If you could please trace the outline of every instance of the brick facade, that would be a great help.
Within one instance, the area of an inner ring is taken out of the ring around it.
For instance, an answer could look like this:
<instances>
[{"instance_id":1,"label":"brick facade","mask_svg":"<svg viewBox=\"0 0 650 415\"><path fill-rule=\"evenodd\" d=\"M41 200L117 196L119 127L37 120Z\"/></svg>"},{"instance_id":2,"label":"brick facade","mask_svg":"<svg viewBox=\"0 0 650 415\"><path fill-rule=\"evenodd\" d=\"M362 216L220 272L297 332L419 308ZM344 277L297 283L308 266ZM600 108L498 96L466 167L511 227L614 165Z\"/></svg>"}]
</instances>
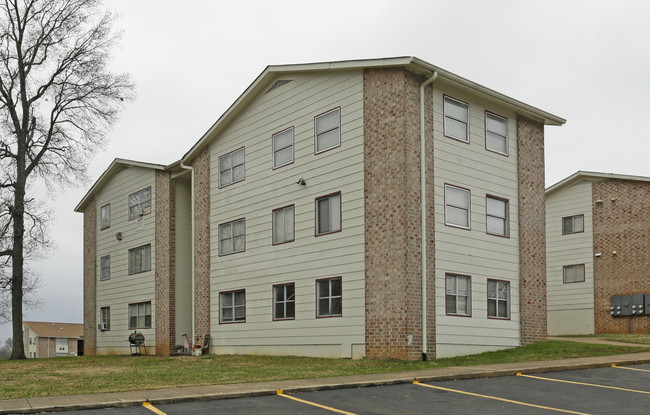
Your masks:
<instances>
[{"instance_id":1,"label":"brick facade","mask_svg":"<svg viewBox=\"0 0 650 415\"><path fill-rule=\"evenodd\" d=\"M83 270L84 315L84 354L88 356L96 354L96 332L97 328L96 311L96 285L97 281L96 270L96 247L97 225L97 213L95 200L93 197L88 203L84 210Z\"/></svg>"},{"instance_id":2,"label":"brick facade","mask_svg":"<svg viewBox=\"0 0 650 415\"><path fill-rule=\"evenodd\" d=\"M520 259L520 298L521 344L523 345L546 340L547 328L546 251L545 214L544 125L521 116L517 118L518 178L519 195L518 200Z\"/></svg>"},{"instance_id":3,"label":"brick facade","mask_svg":"<svg viewBox=\"0 0 650 415\"><path fill-rule=\"evenodd\" d=\"M166 356L175 351L175 274L174 269L175 235L175 212L174 189L169 172L156 170L155 175L155 295L155 313L154 318L156 346L156 354Z\"/></svg>"},{"instance_id":4,"label":"brick facade","mask_svg":"<svg viewBox=\"0 0 650 415\"><path fill-rule=\"evenodd\" d=\"M194 254L195 270L194 282L195 304L195 334L201 343L203 338L210 330L210 211L210 167L209 146L191 163L194 169L194 228L195 250Z\"/></svg>"},{"instance_id":5,"label":"brick facade","mask_svg":"<svg viewBox=\"0 0 650 415\"><path fill-rule=\"evenodd\" d=\"M594 253L602 253L600 257L594 259L594 312L596 333L628 333L628 317L613 318L610 314L610 299L611 295L650 294L650 182L627 180L608 180L592 183ZM648 316L631 317L631 332L636 333L646 333L650 330ZM600 199L604 203L595 203Z\"/></svg>"},{"instance_id":6,"label":"brick facade","mask_svg":"<svg viewBox=\"0 0 650 415\"><path fill-rule=\"evenodd\" d=\"M422 358L421 240L420 181L420 142L419 85L425 79L403 69L374 69L364 71L364 177L365 241L366 357L374 359L392 358L413 360ZM429 357L435 357L435 335L434 242L433 191L428 196L428 311L428 331ZM433 160L432 129L427 134L428 189L433 189ZM426 126L433 126L431 86L426 89Z\"/></svg>"}]
</instances>

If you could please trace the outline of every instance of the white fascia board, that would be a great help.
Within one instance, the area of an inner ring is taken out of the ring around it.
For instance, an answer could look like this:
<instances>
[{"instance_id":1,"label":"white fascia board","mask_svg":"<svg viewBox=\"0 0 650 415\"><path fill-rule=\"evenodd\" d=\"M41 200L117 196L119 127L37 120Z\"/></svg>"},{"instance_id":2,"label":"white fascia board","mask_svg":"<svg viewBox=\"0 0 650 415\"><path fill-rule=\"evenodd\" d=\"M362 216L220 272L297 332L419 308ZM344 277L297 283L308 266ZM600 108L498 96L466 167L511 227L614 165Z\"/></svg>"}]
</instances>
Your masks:
<instances>
[{"instance_id":1,"label":"white fascia board","mask_svg":"<svg viewBox=\"0 0 650 415\"><path fill-rule=\"evenodd\" d=\"M608 180L625 180L646 182L650 182L650 177L608 173L584 171L579 171L560 181L546 189L545 194L548 195L560 189L584 180L597 180L601 181Z\"/></svg>"}]
</instances>

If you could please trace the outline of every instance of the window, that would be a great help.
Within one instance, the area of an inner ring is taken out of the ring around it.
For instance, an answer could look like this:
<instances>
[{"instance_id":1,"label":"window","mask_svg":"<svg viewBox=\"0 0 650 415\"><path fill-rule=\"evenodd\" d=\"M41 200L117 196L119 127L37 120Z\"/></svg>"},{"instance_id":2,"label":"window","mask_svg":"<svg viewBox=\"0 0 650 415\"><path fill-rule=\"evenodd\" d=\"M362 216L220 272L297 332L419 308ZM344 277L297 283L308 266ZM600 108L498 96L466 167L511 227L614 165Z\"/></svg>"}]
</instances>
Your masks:
<instances>
[{"instance_id":1,"label":"window","mask_svg":"<svg viewBox=\"0 0 650 415\"><path fill-rule=\"evenodd\" d=\"M110 204L109 204L102 206L100 209L100 229L102 230L106 229L110 227Z\"/></svg>"},{"instance_id":2,"label":"window","mask_svg":"<svg viewBox=\"0 0 650 415\"><path fill-rule=\"evenodd\" d=\"M585 282L585 264L579 264L577 265L563 266L563 281L566 285L566 283Z\"/></svg>"},{"instance_id":3,"label":"window","mask_svg":"<svg viewBox=\"0 0 650 415\"><path fill-rule=\"evenodd\" d=\"M136 219L147 214L151 213L151 186L141 190L130 195L129 196L129 220Z\"/></svg>"},{"instance_id":4,"label":"window","mask_svg":"<svg viewBox=\"0 0 650 415\"><path fill-rule=\"evenodd\" d=\"M508 119L489 112L485 112L486 143L486 149L504 155L508 155Z\"/></svg>"},{"instance_id":5,"label":"window","mask_svg":"<svg viewBox=\"0 0 650 415\"><path fill-rule=\"evenodd\" d=\"M444 116L444 135L456 139L469 143L469 105L463 102L447 96L444 96L444 102L443 106Z\"/></svg>"},{"instance_id":6,"label":"window","mask_svg":"<svg viewBox=\"0 0 650 415\"><path fill-rule=\"evenodd\" d=\"M278 320L295 319L295 284L291 283L286 284L276 285L273 288L273 302L274 306L273 315L273 320Z\"/></svg>"},{"instance_id":7,"label":"window","mask_svg":"<svg viewBox=\"0 0 650 415\"><path fill-rule=\"evenodd\" d=\"M315 154L340 146L340 109L337 108L315 117Z\"/></svg>"},{"instance_id":8,"label":"window","mask_svg":"<svg viewBox=\"0 0 650 415\"><path fill-rule=\"evenodd\" d=\"M584 215L576 215L574 216L566 217L562 218L562 233L563 235L575 233L579 233L584 231Z\"/></svg>"},{"instance_id":9,"label":"window","mask_svg":"<svg viewBox=\"0 0 650 415\"><path fill-rule=\"evenodd\" d=\"M316 235L321 235L336 232L341 230L341 192L321 197L316 200Z\"/></svg>"},{"instance_id":10,"label":"window","mask_svg":"<svg viewBox=\"0 0 650 415\"><path fill-rule=\"evenodd\" d=\"M508 210L508 200L490 196L486 196L486 230L488 234L508 237L509 233L508 218L509 214Z\"/></svg>"},{"instance_id":11,"label":"window","mask_svg":"<svg viewBox=\"0 0 650 415\"><path fill-rule=\"evenodd\" d=\"M237 290L239 291L224 292L220 293L220 323L245 322L246 316L246 305L245 290Z\"/></svg>"},{"instance_id":12,"label":"window","mask_svg":"<svg viewBox=\"0 0 650 415\"><path fill-rule=\"evenodd\" d=\"M272 222L273 244L279 244L294 241L294 205L274 210L272 214Z\"/></svg>"},{"instance_id":13,"label":"window","mask_svg":"<svg viewBox=\"0 0 650 415\"><path fill-rule=\"evenodd\" d=\"M129 261L128 266L128 271L129 275L152 270L151 269L151 245L142 246L128 250L128 257Z\"/></svg>"},{"instance_id":14,"label":"window","mask_svg":"<svg viewBox=\"0 0 650 415\"><path fill-rule=\"evenodd\" d=\"M487 283L488 303L488 318L499 318L506 319L510 318L509 310L510 290L510 283L506 281L490 280L488 279Z\"/></svg>"},{"instance_id":15,"label":"window","mask_svg":"<svg viewBox=\"0 0 650 415\"><path fill-rule=\"evenodd\" d=\"M245 176L244 165L245 148L241 148L219 158L219 187L223 187L244 180Z\"/></svg>"},{"instance_id":16,"label":"window","mask_svg":"<svg viewBox=\"0 0 650 415\"><path fill-rule=\"evenodd\" d=\"M466 229L470 229L470 192L469 190L449 185L445 185L445 224L452 226L461 227Z\"/></svg>"},{"instance_id":17,"label":"window","mask_svg":"<svg viewBox=\"0 0 650 415\"><path fill-rule=\"evenodd\" d=\"M470 293L471 281L469 276L454 275L448 274L446 276L446 315L458 315L467 316L471 315L471 300Z\"/></svg>"},{"instance_id":18,"label":"window","mask_svg":"<svg viewBox=\"0 0 650 415\"><path fill-rule=\"evenodd\" d=\"M278 168L290 164L294 161L294 128L290 126L290 128L273 135L273 168Z\"/></svg>"},{"instance_id":19,"label":"window","mask_svg":"<svg viewBox=\"0 0 650 415\"><path fill-rule=\"evenodd\" d=\"M109 280L110 278L110 255L105 255L107 256L102 256L100 259L100 280Z\"/></svg>"},{"instance_id":20,"label":"window","mask_svg":"<svg viewBox=\"0 0 650 415\"><path fill-rule=\"evenodd\" d=\"M219 225L218 231L219 235L219 255L226 255L245 251L245 219L240 219Z\"/></svg>"},{"instance_id":21,"label":"window","mask_svg":"<svg viewBox=\"0 0 650 415\"><path fill-rule=\"evenodd\" d=\"M151 328L152 324L151 309L151 302L145 302L143 303L129 304L129 329L146 328Z\"/></svg>"},{"instance_id":22,"label":"window","mask_svg":"<svg viewBox=\"0 0 650 415\"><path fill-rule=\"evenodd\" d=\"M327 317L342 316L342 280L340 276L336 278L332 278L320 280L317 280L317 317Z\"/></svg>"},{"instance_id":23,"label":"window","mask_svg":"<svg viewBox=\"0 0 650 415\"><path fill-rule=\"evenodd\" d=\"M110 307L103 307L101 308L100 309L100 330L105 331L111 330L110 329Z\"/></svg>"}]
</instances>

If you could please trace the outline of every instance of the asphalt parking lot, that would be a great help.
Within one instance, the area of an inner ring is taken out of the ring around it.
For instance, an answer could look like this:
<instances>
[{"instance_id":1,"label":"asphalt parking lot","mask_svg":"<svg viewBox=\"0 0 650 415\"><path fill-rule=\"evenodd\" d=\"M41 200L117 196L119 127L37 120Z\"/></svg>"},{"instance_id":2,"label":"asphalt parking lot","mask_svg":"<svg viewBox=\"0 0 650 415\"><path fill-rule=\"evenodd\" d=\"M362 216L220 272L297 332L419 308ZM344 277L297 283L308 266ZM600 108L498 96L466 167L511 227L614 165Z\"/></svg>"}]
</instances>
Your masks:
<instances>
[{"instance_id":1,"label":"asphalt parking lot","mask_svg":"<svg viewBox=\"0 0 650 415\"><path fill-rule=\"evenodd\" d=\"M616 367L537 374L426 383L415 383L376 387L341 389L287 395L282 394L249 398L182 403L163 405L83 411L76 411L75 414L101 415L116 414L226 414L230 415L249 414L411 414L461 414L480 413L485 415L534 414L564 413L571 414L614 414L618 415L637 414L647 414L650 409L650 364L636 366Z\"/></svg>"}]
</instances>

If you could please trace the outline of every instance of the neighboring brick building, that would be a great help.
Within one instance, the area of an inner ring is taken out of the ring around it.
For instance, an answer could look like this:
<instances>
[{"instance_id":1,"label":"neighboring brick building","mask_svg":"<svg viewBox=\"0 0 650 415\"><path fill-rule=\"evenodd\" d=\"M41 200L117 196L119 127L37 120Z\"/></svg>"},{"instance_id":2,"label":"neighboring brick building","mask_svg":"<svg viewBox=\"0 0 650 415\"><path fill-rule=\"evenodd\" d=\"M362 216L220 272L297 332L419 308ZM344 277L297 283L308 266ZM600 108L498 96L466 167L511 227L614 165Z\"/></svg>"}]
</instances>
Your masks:
<instances>
[{"instance_id":1,"label":"neighboring brick building","mask_svg":"<svg viewBox=\"0 0 650 415\"><path fill-rule=\"evenodd\" d=\"M644 177L579 171L546 190L547 216L548 331L550 335L562 334L623 333L629 332L646 333L650 330L648 315L639 315L632 317L612 317L610 311L610 297L617 295L650 294L650 177Z\"/></svg>"},{"instance_id":2,"label":"neighboring brick building","mask_svg":"<svg viewBox=\"0 0 650 415\"><path fill-rule=\"evenodd\" d=\"M37 322L23 321L23 333L24 349L28 358L38 358L61 357L83 355L83 337L84 329L83 324L44 322Z\"/></svg>"},{"instance_id":3,"label":"neighboring brick building","mask_svg":"<svg viewBox=\"0 0 650 415\"><path fill-rule=\"evenodd\" d=\"M200 344L209 333L211 353L252 353L381 358L418 359L482 352L546 339L544 192L544 125L561 125L566 121L412 57L268 67L179 162L164 166L116 159L75 209L84 213L84 283L87 350L97 353L128 353L126 337L133 329L145 334L149 350L165 356L181 345L183 332Z\"/></svg>"}]
</instances>

